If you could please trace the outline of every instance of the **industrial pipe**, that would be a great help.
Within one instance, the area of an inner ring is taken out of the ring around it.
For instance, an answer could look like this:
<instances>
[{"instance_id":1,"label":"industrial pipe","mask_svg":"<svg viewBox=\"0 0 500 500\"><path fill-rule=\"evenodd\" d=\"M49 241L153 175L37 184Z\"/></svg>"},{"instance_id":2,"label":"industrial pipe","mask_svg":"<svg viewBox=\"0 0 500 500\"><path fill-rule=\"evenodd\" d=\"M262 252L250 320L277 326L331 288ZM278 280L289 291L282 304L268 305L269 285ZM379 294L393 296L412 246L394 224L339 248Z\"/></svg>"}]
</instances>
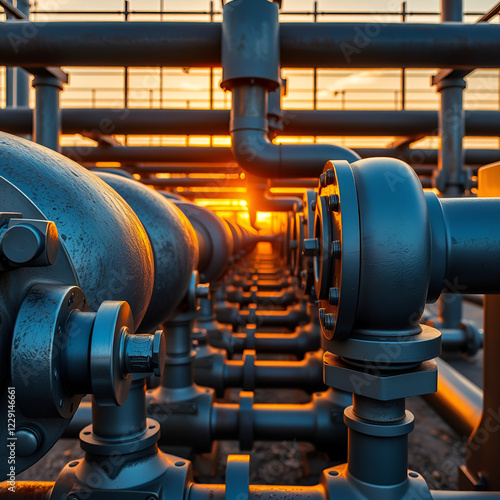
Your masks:
<instances>
[{"instance_id":1,"label":"industrial pipe","mask_svg":"<svg viewBox=\"0 0 500 500\"><path fill-rule=\"evenodd\" d=\"M141 163L183 163L228 164L228 168L235 168L235 159L229 147L204 147L132 146L114 146L98 147L78 146L76 147L63 147L61 153L80 163L117 162L134 164ZM413 165L436 165L438 160L438 150L433 149L390 148L353 148L355 160L357 155L363 158L378 157L392 157L400 159ZM483 165L500 161L500 152L496 149L467 149L465 153L465 164L470 165ZM304 178L311 177L314 173L314 169L304 167L309 164L305 158L301 168L295 161L292 161L294 176ZM241 146L237 156L247 167L256 151L248 145ZM289 145L292 149L296 146L300 148L313 145ZM260 175L267 176L266 170L259 170ZM324 152L329 152L321 145L316 145ZM277 148L283 152L282 145L272 146ZM250 166L253 172L255 167ZM302 153L297 149L297 153Z\"/></svg>"},{"instance_id":2,"label":"industrial pipe","mask_svg":"<svg viewBox=\"0 0 500 500\"><path fill-rule=\"evenodd\" d=\"M10 66L111 66L216 67L221 65L221 27L220 23L140 22L35 22L18 21L0 23L0 64ZM497 56L500 52L500 26L492 24L371 23L281 23L280 28L281 66L287 68L300 67L315 68L372 68L375 60L378 67L391 68L495 68L499 66Z\"/></svg>"},{"instance_id":3,"label":"industrial pipe","mask_svg":"<svg viewBox=\"0 0 500 500\"><path fill-rule=\"evenodd\" d=\"M459 434L469 438L482 416L483 402L482 391L445 361L440 358L436 358L438 373L438 391L424 396L425 401Z\"/></svg>"},{"instance_id":4,"label":"industrial pipe","mask_svg":"<svg viewBox=\"0 0 500 500\"><path fill-rule=\"evenodd\" d=\"M64 108L61 110L62 124L62 134L76 134L84 132L95 132L103 135L118 134L148 135L152 134L195 135L229 135L230 110L152 109L99 108L95 109ZM438 134L438 112L431 110L283 110L284 129L276 135L281 136L403 136L408 137L426 135L434 136ZM500 110L467 110L465 114L465 136L500 136ZM9 108L0 110L0 130L17 135L29 134L32 130L33 112L29 107Z\"/></svg>"},{"instance_id":5,"label":"industrial pipe","mask_svg":"<svg viewBox=\"0 0 500 500\"><path fill-rule=\"evenodd\" d=\"M232 90L232 110L230 130L232 141L232 152L239 165L246 171L259 177L268 178L310 177L319 176L325 164L328 159L340 159L353 162L359 159L358 155L349 149L331 145L309 144L304 145L294 144L274 144L268 139L267 124L265 119L267 104L267 90L264 86L243 84L234 86Z\"/></svg>"}]
</instances>

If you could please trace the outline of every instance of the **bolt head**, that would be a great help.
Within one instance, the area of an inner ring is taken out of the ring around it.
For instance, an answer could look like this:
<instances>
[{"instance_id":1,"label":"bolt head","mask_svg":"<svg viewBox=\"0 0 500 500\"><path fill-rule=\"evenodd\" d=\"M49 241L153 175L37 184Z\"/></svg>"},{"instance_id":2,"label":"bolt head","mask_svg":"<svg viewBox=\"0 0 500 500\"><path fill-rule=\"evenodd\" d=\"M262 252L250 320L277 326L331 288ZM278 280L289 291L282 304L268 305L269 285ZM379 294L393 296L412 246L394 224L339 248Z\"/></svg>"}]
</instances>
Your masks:
<instances>
[{"instance_id":1,"label":"bolt head","mask_svg":"<svg viewBox=\"0 0 500 500\"><path fill-rule=\"evenodd\" d=\"M339 210L339 197L337 194L333 194L328 197L327 203L328 201L328 210L332 212L338 212Z\"/></svg>"},{"instance_id":2,"label":"bolt head","mask_svg":"<svg viewBox=\"0 0 500 500\"><path fill-rule=\"evenodd\" d=\"M335 316L332 314L325 314L323 325L323 327L327 330L334 330L336 322Z\"/></svg>"},{"instance_id":3,"label":"bolt head","mask_svg":"<svg viewBox=\"0 0 500 500\"><path fill-rule=\"evenodd\" d=\"M331 242L331 254L334 259L339 259L341 256L341 251L342 247L341 242L340 240L335 240Z\"/></svg>"},{"instance_id":4,"label":"bolt head","mask_svg":"<svg viewBox=\"0 0 500 500\"><path fill-rule=\"evenodd\" d=\"M332 305L337 306L339 302L339 289L335 287L333 287L329 289L329 301L330 305Z\"/></svg>"},{"instance_id":5,"label":"bolt head","mask_svg":"<svg viewBox=\"0 0 500 500\"><path fill-rule=\"evenodd\" d=\"M161 330L157 330L154 335L152 347L152 366L154 375L160 377L162 376L166 358L166 342L164 332Z\"/></svg>"},{"instance_id":6,"label":"bolt head","mask_svg":"<svg viewBox=\"0 0 500 500\"><path fill-rule=\"evenodd\" d=\"M16 451L19 456L23 457L27 457L32 455L37 452L40 446L39 438L36 432L30 429L26 428L21 428L16 431L15 436L17 440L16 445Z\"/></svg>"},{"instance_id":7,"label":"bolt head","mask_svg":"<svg viewBox=\"0 0 500 500\"><path fill-rule=\"evenodd\" d=\"M305 256L315 256L319 255L319 240L316 238L306 238L308 239L304 239L304 248L303 252Z\"/></svg>"},{"instance_id":8,"label":"bolt head","mask_svg":"<svg viewBox=\"0 0 500 500\"><path fill-rule=\"evenodd\" d=\"M334 170L335 169L331 168L327 170L325 174L326 180L326 184L329 185L334 184L336 179L336 175Z\"/></svg>"},{"instance_id":9,"label":"bolt head","mask_svg":"<svg viewBox=\"0 0 500 500\"><path fill-rule=\"evenodd\" d=\"M327 181L325 172L320 175L320 186L324 188L325 187L327 186Z\"/></svg>"},{"instance_id":10,"label":"bolt head","mask_svg":"<svg viewBox=\"0 0 500 500\"><path fill-rule=\"evenodd\" d=\"M1 249L3 254L11 263L19 265L26 264L36 259L43 247L43 243L42 236L36 228L28 225L20 225L9 228L5 233L1 242Z\"/></svg>"},{"instance_id":11,"label":"bolt head","mask_svg":"<svg viewBox=\"0 0 500 500\"><path fill-rule=\"evenodd\" d=\"M43 220L11 219L9 225L0 242L0 253L12 264L18 266L46 266L54 263L58 253L59 242L57 228L53 222Z\"/></svg>"},{"instance_id":12,"label":"bolt head","mask_svg":"<svg viewBox=\"0 0 500 500\"><path fill-rule=\"evenodd\" d=\"M319 316L320 322L323 328L327 330L332 330L335 328L336 320L334 315L329 313L327 313L325 308L320 308L319 311Z\"/></svg>"}]
</instances>

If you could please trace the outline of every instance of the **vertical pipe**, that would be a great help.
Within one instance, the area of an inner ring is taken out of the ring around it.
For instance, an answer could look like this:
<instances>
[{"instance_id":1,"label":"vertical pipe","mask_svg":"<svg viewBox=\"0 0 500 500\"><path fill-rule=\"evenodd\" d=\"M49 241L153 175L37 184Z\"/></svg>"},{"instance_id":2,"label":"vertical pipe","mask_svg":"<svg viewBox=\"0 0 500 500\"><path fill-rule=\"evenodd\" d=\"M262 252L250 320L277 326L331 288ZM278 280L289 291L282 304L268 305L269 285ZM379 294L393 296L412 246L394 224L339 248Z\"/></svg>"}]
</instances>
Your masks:
<instances>
[{"instance_id":1,"label":"vertical pipe","mask_svg":"<svg viewBox=\"0 0 500 500\"><path fill-rule=\"evenodd\" d=\"M53 76L36 76L32 84L35 89L36 97L36 103L34 111L34 119L33 140L37 143L47 147L55 151L59 151L59 139L61 132L61 113L59 105L59 93L63 88L61 80Z\"/></svg>"},{"instance_id":2,"label":"vertical pipe","mask_svg":"<svg viewBox=\"0 0 500 500\"><path fill-rule=\"evenodd\" d=\"M406 72L405 68L401 68L401 109L404 110L406 106ZM406 1L403 1L401 5L401 22L404 23L406 22L406 5L407 7Z\"/></svg>"},{"instance_id":3,"label":"vertical pipe","mask_svg":"<svg viewBox=\"0 0 500 500\"><path fill-rule=\"evenodd\" d=\"M15 83L15 76L16 68L10 67L6 67L5 81L6 97L6 107L14 107L16 102ZM6 12L6 20L12 19L12 16ZM11 1L9 3L13 4L13 0L9 0Z\"/></svg>"},{"instance_id":4,"label":"vertical pipe","mask_svg":"<svg viewBox=\"0 0 500 500\"><path fill-rule=\"evenodd\" d=\"M439 125L441 140L441 146L439 150L438 171L436 186L445 197L462 196L464 189L464 162L463 139L465 128L463 105L463 90L465 86L465 79L458 77L452 76L442 79L437 85L437 89L440 94L441 103L439 115ZM462 5L462 0L442 0L441 4L442 12L441 19L443 23L450 22L462 22L463 18Z\"/></svg>"},{"instance_id":5,"label":"vertical pipe","mask_svg":"<svg viewBox=\"0 0 500 500\"><path fill-rule=\"evenodd\" d=\"M437 182L436 186L444 197L458 197L462 195L465 187L463 137L465 133L465 117L463 107L463 90L466 84L464 78L450 77L442 80L437 84L437 89L440 94L439 129L440 129L441 145L439 149ZM458 328L462 320L462 299L458 296L450 296L443 294L439 301L440 319L443 328ZM441 10L441 22L463 22L463 11L462 0L441 0Z\"/></svg>"},{"instance_id":6,"label":"vertical pipe","mask_svg":"<svg viewBox=\"0 0 500 500\"><path fill-rule=\"evenodd\" d=\"M124 68L124 108L128 108L128 88L129 84L128 79L129 75L128 72L128 68L126 65ZM124 21L128 21L129 9L129 4L128 0L125 0L124 5Z\"/></svg>"},{"instance_id":7,"label":"vertical pipe","mask_svg":"<svg viewBox=\"0 0 500 500\"><path fill-rule=\"evenodd\" d=\"M15 99L14 86L14 76L15 68L10 67L6 67L5 83L6 95L6 107L13 107Z\"/></svg>"},{"instance_id":8,"label":"vertical pipe","mask_svg":"<svg viewBox=\"0 0 500 500\"><path fill-rule=\"evenodd\" d=\"M29 85L30 75L26 71L21 68L16 68L16 107L29 107ZM17 0L17 7L26 17L29 21L30 7L29 0Z\"/></svg>"},{"instance_id":9,"label":"vertical pipe","mask_svg":"<svg viewBox=\"0 0 500 500\"><path fill-rule=\"evenodd\" d=\"M99 406L92 396L92 419L93 433L100 438L111 441L113 440L120 441L130 436L145 432L146 428L146 401L144 396L145 392L145 379L137 379L132 382L129 394L125 402L122 406Z\"/></svg>"},{"instance_id":10,"label":"vertical pipe","mask_svg":"<svg viewBox=\"0 0 500 500\"><path fill-rule=\"evenodd\" d=\"M317 110L317 68L313 68L313 110ZM314 4L314 15L313 13L314 23L318 22L317 21L317 1L315 1Z\"/></svg>"},{"instance_id":11,"label":"vertical pipe","mask_svg":"<svg viewBox=\"0 0 500 500\"><path fill-rule=\"evenodd\" d=\"M400 485L407 479L408 455L408 438L407 433L381 434L372 430L378 425L397 428L405 419L405 400L380 401L354 394L352 410L354 417L361 419L361 425L354 427L352 418L348 423L348 468L351 475L355 478L371 485L386 486Z\"/></svg>"}]
</instances>

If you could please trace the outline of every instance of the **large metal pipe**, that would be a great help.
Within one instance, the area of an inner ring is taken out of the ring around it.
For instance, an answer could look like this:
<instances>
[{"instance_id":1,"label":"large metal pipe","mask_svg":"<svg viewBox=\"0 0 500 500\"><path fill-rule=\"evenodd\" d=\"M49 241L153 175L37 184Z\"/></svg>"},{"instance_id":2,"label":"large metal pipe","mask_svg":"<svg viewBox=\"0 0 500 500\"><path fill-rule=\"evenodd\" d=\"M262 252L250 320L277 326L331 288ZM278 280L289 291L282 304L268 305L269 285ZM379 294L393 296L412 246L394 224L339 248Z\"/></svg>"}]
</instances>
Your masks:
<instances>
[{"instance_id":1,"label":"large metal pipe","mask_svg":"<svg viewBox=\"0 0 500 500\"><path fill-rule=\"evenodd\" d=\"M83 163L108 162L121 162L126 164L142 163L202 163L209 164L213 163L226 164L233 168L235 160L229 147L162 147L158 146L146 147L121 146L89 147L62 147L62 153L74 160ZM438 149L360 148L352 149L363 158L376 157L391 157L398 158L412 165L437 165ZM465 163L469 165L483 165L500 161L500 151L496 149L467 149L465 153ZM311 177L316 169L306 169L303 163L300 168L292 169L298 177ZM260 174L266 175L265 171Z\"/></svg>"},{"instance_id":2,"label":"large metal pipe","mask_svg":"<svg viewBox=\"0 0 500 500\"><path fill-rule=\"evenodd\" d=\"M95 109L63 108L61 112L62 118L62 133L69 134L91 132L104 135L117 134L147 135L151 134L198 135L229 135L230 110L146 109L102 108ZM286 127L277 135L344 136L403 136L438 135L438 111L429 110L285 110L283 121ZM500 136L500 111L492 110L466 110L465 115L465 135L492 137ZM0 109L0 130L10 133L21 135L30 133L32 128L32 110L28 108Z\"/></svg>"},{"instance_id":3,"label":"large metal pipe","mask_svg":"<svg viewBox=\"0 0 500 500\"><path fill-rule=\"evenodd\" d=\"M0 65L15 66L111 66L216 67L221 65L221 27L220 23L106 22L33 22L18 21L0 23ZM500 26L492 24L426 24L373 22L369 23L281 23L280 28L281 67L356 68L372 68L375 60L378 67L391 68L489 68L499 67L500 41Z\"/></svg>"},{"instance_id":4,"label":"large metal pipe","mask_svg":"<svg viewBox=\"0 0 500 500\"><path fill-rule=\"evenodd\" d=\"M436 361L438 369L438 391L432 394L429 394L423 397L429 405L458 433L466 437L470 436L481 418L483 402L482 391L445 361L438 357Z\"/></svg>"}]
</instances>

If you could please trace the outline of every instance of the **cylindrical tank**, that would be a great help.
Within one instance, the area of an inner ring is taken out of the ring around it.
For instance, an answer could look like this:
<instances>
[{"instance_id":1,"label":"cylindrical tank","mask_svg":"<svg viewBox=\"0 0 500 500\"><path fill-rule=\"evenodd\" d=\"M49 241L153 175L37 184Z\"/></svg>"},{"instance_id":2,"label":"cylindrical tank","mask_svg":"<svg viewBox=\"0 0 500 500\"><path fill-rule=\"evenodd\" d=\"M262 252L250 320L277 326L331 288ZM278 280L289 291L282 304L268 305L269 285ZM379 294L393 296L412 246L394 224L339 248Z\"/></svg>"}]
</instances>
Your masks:
<instances>
[{"instance_id":1,"label":"cylindrical tank","mask_svg":"<svg viewBox=\"0 0 500 500\"><path fill-rule=\"evenodd\" d=\"M195 232L191 224L183 213L170 200L136 180L129 179L109 173L97 172L97 175L113 188L118 194L124 198L137 215L144 226L149 237L153 251L155 275L153 292L149 306L141 326L141 331L149 331L165 321L172 311L176 309L188 290L192 272L196 269L198 261L198 249Z\"/></svg>"},{"instance_id":2,"label":"cylindrical tank","mask_svg":"<svg viewBox=\"0 0 500 500\"><path fill-rule=\"evenodd\" d=\"M56 223L62 245L68 253L75 270L80 286L84 290L90 308L95 311L104 300L124 300L130 304L136 326L142 321L152 295L154 271L152 250L145 230L135 213L117 193L93 174L69 159L46 148L8 134L0 133L0 175L14 185L34 203L47 219ZM11 211L17 211L15 206L2 208Z\"/></svg>"},{"instance_id":3,"label":"cylindrical tank","mask_svg":"<svg viewBox=\"0 0 500 500\"><path fill-rule=\"evenodd\" d=\"M228 219L224 219L228 226L231 232L233 241L233 256L237 259L241 257L242 251L242 231L240 227L229 220Z\"/></svg>"},{"instance_id":4,"label":"cylindrical tank","mask_svg":"<svg viewBox=\"0 0 500 500\"><path fill-rule=\"evenodd\" d=\"M227 267L233 251L233 244L230 230L220 218L208 209L189 202L174 202L177 206L186 216L195 229L199 247L199 259L198 270L200 274L200 282L211 282L220 278Z\"/></svg>"}]
</instances>

